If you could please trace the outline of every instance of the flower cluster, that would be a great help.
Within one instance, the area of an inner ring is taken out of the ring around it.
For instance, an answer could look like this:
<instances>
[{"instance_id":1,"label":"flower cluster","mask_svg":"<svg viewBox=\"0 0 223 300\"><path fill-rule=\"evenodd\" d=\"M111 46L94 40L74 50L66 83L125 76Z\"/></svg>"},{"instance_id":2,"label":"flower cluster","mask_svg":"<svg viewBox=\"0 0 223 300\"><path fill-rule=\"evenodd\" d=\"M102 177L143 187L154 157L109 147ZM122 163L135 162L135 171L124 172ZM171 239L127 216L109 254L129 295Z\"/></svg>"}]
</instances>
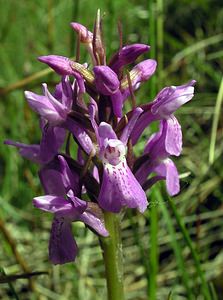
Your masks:
<instances>
[{"instance_id":1,"label":"flower cluster","mask_svg":"<svg viewBox=\"0 0 223 300\"><path fill-rule=\"evenodd\" d=\"M25 96L31 108L39 114L42 136L40 144L30 145L8 140L4 143L17 147L22 156L39 164L40 168L39 177L46 195L33 198L34 206L44 211L54 214L49 245L49 252L50 260L55 264L62 264L74 260L77 253L77 246L72 234L71 225L72 221L82 221L96 233L105 237L109 234L104 225L103 216L104 211L118 213L124 208L135 208L143 213L146 209L148 204L145 192L158 180L165 180L168 193L175 196L179 191L179 179L177 169L170 156L179 156L182 150L182 137L181 128L174 114L177 109L193 97L195 80L184 85L167 87L160 91L154 100L144 105L136 106L133 101L132 110L126 113L124 105L128 99L135 100L134 93L140 86L142 82L146 81L152 76L156 69L156 61L152 59L145 60L135 65L130 71L126 72L126 66L134 63L139 56L149 51L150 47L143 44L128 45L120 48L108 62L106 59L105 50L101 36L101 21L98 13L96 20L93 33L79 23L71 23L72 28L77 32L79 44L85 44L91 58L91 64L82 63L65 57L54 55L42 56L38 59L49 66L61 76L61 81L55 88L54 93L48 90L47 84L43 83L43 91L41 95L29 91L25 91ZM137 158L133 151L136 144L144 130L148 126L155 121L159 121L159 130L150 136L145 146L143 155ZM72 136L77 146L77 153L75 158L70 154L71 140Z\"/></svg>"}]
</instances>

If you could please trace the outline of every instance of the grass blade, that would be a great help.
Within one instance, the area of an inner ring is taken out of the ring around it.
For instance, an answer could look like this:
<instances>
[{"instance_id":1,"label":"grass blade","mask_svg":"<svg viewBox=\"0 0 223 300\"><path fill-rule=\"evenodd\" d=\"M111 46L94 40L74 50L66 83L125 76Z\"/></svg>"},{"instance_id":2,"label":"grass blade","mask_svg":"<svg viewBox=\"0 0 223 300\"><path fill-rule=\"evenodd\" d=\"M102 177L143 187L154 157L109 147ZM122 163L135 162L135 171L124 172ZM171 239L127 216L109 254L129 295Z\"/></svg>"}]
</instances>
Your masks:
<instances>
[{"instance_id":1,"label":"grass blade","mask_svg":"<svg viewBox=\"0 0 223 300\"><path fill-rule=\"evenodd\" d=\"M187 293L187 299L194 299L193 296L190 286L188 272L187 274L186 268L182 254L182 249L180 245L177 241L176 234L173 222L168 210L162 200L162 197L160 192L158 189L157 194L157 199L159 202L161 210L167 226L167 228L171 237L172 248L173 248L176 259L180 273L181 273L183 283L186 289Z\"/></svg>"},{"instance_id":2,"label":"grass blade","mask_svg":"<svg viewBox=\"0 0 223 300\"><path fill-rule=\"evenodd\" d=\"M214 162L215 154L215 147L217 135L217 129L220 116L222 100L223 100L223 76L222 78L219 90L216 101L215 111L214 113L212 126L211 139L209 153L209 164L211 164Z\"/></svg>"},{"instance_id":3,"label":"grass blade","mask_svg":"<svg viewBox=\"0 0 223 300\"><path fill-rule=\"evenodd\" d=\"M183 221L177 210L177 209L172 199L168 196L167 195L168 202L172 210L175 217L177 223L180 229L185 241L191 252L194 262L197 273L200 278L201 282L201 286L203 294L203 295L207 300L211 300L211 297L209 289L208 284L205 279L203 271L202 271L200 262L198 254L195 250L190 237Z\"/></svg>"},{"instance_id":4,"label":"grass blade","mask_svg":"<svg viewBox=\"0 0 223 300\"><path fill-rule=\"evenodd\" d=\"M12 284L12 283L7 281L10 291L13 297L17 300L19 300L19 298ZM0 276L8 278L7 277L7 276L3 268L1 266L0 269L0 274L3 274Z\"/></svg>"}]
</instances>

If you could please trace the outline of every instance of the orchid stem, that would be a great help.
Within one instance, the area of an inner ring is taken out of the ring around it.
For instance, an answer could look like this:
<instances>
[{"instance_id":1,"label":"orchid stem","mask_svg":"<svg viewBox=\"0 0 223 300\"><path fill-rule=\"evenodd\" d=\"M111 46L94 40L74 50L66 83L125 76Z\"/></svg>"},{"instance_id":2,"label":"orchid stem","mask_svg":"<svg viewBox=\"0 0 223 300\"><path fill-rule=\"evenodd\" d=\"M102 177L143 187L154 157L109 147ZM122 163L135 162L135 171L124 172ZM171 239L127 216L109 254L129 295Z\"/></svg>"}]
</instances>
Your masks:
<instances>
[{"instance_id":1,"label":"orchid stem","mask_svg":"<svg viewBox=\"0 0 223 300\"><path fill-rule=\"evenodd\" d=\"M120 226L120 215L109 212L104 212L105 224L106 227L109 232L109 237L105 238L101 238L101 244L102 248L105 267L105 272L107 284L107 300L124 300L123 270L122 248Z\"/></svg>"}]
</instances>

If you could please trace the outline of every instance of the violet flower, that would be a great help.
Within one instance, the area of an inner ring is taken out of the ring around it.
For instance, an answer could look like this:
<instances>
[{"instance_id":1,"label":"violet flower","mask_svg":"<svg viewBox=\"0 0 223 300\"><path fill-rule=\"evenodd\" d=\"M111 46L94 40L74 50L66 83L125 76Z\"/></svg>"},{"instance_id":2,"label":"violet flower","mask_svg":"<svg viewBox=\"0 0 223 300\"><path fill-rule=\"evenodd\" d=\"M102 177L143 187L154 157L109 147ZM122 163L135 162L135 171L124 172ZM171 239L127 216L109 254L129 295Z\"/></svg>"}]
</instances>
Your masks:
<instances>
[{"instance_id":1,"label":"violet flower","mask_svg":"<svg viewBox=\"0 0 223 300\"><path fill-rule=\"evenodd\" d=\"M122 108L124 102L130 94L130 89L128 79L126 75L120 83L118 77L114 71L110 67L106 66L97 66L93 68L95 76L95 80L94 82L99 93L110 96L114 114L118 117L122 117ZM156 61L154 60L148 59L136 65L130 72L130 78L133 91L137 89L143 81L147 81L152 75L155 71L156 67ZM123 63L123 65L125 61L123 53L123 59L122 57L121 62L117 61L118 65ZM130 59L134 57L126 57L126 62L131 61ZM142 48L145 49L145 47Z\"/></svg>"},{"instance_id":2,"label":"violet flower","mask_svg":"<svg viewBox=\"0 0 223 300\"><path fill-rule=\"evenodd\" d=\"M84 81L82 75L80 75L79 71L75 71L74 67L73 69L72 67L73 61L66 57L57 55L50 55L46 56L42 56L38 57L38 60L48 65L56 72L60 75L63 76L70 75L68 76L73 76L76 80L78 84L80 92L80 93L84 93L85 91ZM78 64L78 65L84 67L82 68L86 68L82 65Z\"/></svg>"},{"instance_id":3,"label":"violet flower","mask_svg":"<svg viewBox=\"0 0 223 300\"><path fill-rule=\"evenodd\" d=\"M154 101L142 107L144 111L138 120L131 137L133 144L135 144L144 130L152 121L166 119L170 118L173 114L178 108L192 99L194 95L194 86L197 81L193 80L182 86L173 86L167 87L161 90L156 97Z\"/></svg>"},{"instance_id":4,"label":"violet flower","mask_svg":"<svg viewBox=\"0 0 223 300\"><path fill-rule=\"evenodd\" d=\"M62 77L61 81L56 87L54 93L49 92L46 84L43 84L43 94L39 95L26 90L25 95L31 108L40 115L42 136L40 144L29 145L8 140L4 143L17 147L21 155L41 165L39 177L46 195L33 198L33 205L44 211L54 214L49 244L49 257L53 264L61 264L75 260L78 249L72 234L71 223L79 220L84 223L97 233L106 237L108 233L104 225L102 216L109 217L114 216L103 212L119 213L123 208L135 208L142 212L146 210L148 204L145 192L156 182L160 180L165 180L168 193L172 196L177 194L180 189L178 171L170 156L180 156L182 149L182 134L180 125L173 113L182 105L191 100L194 94L194 79L185 85L167 87L160 91L153 102L137 107L133 100L133 109L123 116L123 107L130 95L134 101L134 92L155 73L157 62L152 59L147 59L137 64L127 73L123 67L135 62L138 57L148 51L150 47L143 44L135 44L122 47L115 53L107 65L106 52L103 42L100 13L98 10L93 33L84 26L78 23L71 23L72 28L78 33L78 46L85 45L91 57L91 64L81 63L65 57L56 55L40 56L39 60L46 64ZM133 147L137 142L143 131L152 121L159 121L160 126L158 131L149 138L142 156L137 158L133 151ZM72 146L70 138L72 134L77 146L77 154L70 151ZM113 244L112 229L110 239L104 242ZM81 199L84 193L87 201ZM65 154L63 147L66 139Z\"/></svg>"},{"instance_id":5,"label":"violet flower","mask_svg":"<svg viewBox=\"0 0 223 300\"><path fill-rule=\"evenodd\" d=\"M111 60L109 64L109 67L118 75L122 67L129 64L134 62L139 56L148 51L149 51L150 47L150 46L143 44L133 44L131 45L127 45L125 46L120 50L116 53L114 55Z\"/></svg>"},{"instance_id":6,"label":"violet flower","mask_svg":"<svg viewBox=\"0 0 223 300\"><path fill-rule=\"evenodd\" d=\"M114 113L117 117L121 117L122 115L122 110L124 102L129 97L131 93L130 88L133 92L134 91L138 89L142 82L146 81L152 76L155 71L156 67L156 61L151 59L148 59L138 64L130 71L129 75L131 82L131 88L129 85L129 81L127 75L121 80L119 90L117 90L117 92L110 95Z\"/></svg>"},{"instance_id":7,"label":"violet flower","mask_svg":"<svg viewBox=\"0 0 223 300\"><path fill-rule=\"evenodd\" d=\"M36 163L41 164L45 164L52 160L54 157L58 152L62 145L63 145L65 137L66 134L65 129L57 127L50 126L49 124L46 124L46 121L42 119L40 123L41 123L42 137L40 143L41 144L34 144L30 145L10 140L6 140L4 143L8 145L14 146L18 148L19 150L20 155Z\"/></svg>"},{"instance_id":8,"label":"violet flower","mask_svg":"<svg viewBox=\"0 0 223 300\"><path fill-rule=\"evenodd\" d=\"M89 226L99 234L103 236L108 236L108 233L104 226L103 222L101 219L100 210L96 204L92 205L80 199L76 194L75 190L79 190L75 184L77 184L77 174L72 173L66 161L62 156L58 156L60 164L60 170L44 168L41 173L41 179L44 184L45 189L49 194L34 198L33 201L34 206L44 211L49 212L54 214L54 219L52 225L49 246L49 255L50 259L53 264L63 264L75 260L78 250L77 245L73 237L71 227L71 223L75 221L81 221Z\"/></svg>"},{"instance_id":9,"label":"violet flower","mask_svg":"<svg viewBox=\"0 0 223 300\"><path fill-rule=\"evenodd\" d=\"M155 60L151 59L148 59L143 61L138 64L131 70L129 74L130 76L131 84L133 91L134 91L140 87L141 83L148 80L154 73L156 69L157 64ZM130 94L130 89L127 76L126 76L122 79L121 84L121 89L120 87L123 97L123 102Z\"/></svg>"},{"instance_id":10,"label":"violet flower","mask_svg":"<svg viewBox=\"0 0 223 300\"><path fill-rule=\"evenodd\" d=\"M46 84L43 84L43 95L39 95L32 92L25 92L25 95L30 106L33 110L40 114L40 116L49 122L50 126L55 126L67 129L69 129L85 151L90 154L94 149L92 142L90 138L83 127L70 117L69 114L72 110L73 98L73 90L68 77L63 77L61 84L56 88L54 97L48 90ZM48 138L49 145L49 148L52 141Z\"/></svg>"},{"instance_id":11,"label":"violet flower","mask_svg":"<svg viewBox=\"0 0 223 300\"><path fill-rule=\"evenodd\" d=\"M178 172L175 165L169 157L170 155L179 156L182 150L182 134L180 125L174 115L166 120L161 120L159 131L151 136L146 145L144 151L144 155L148 154L148 160L145 160L141 166L137 171L135 175L138 180L145 190L158 180L165 179L168 193L172 196L178 194L180 189ZM153 173L156 173L156 176L151 178L146 181L147 177Z\"/></svg>"},{"instance_id":12,"label":"violet flower","mask_svg":"<svg viewBox=\"0 0 223 300\"><path fill-rule=\"evenodd\" d=\"M85 85L91 88L96 92L103 95L110 96L110 98L114 114L118 117L122 117L122 108L124 102L131 93L127 76L125 76L120 82L117 75L110 66L95 66L93 69L93 73L81 64L72 61L65 57L53 55L48 55L50 56L39 57L39 61L46 63L58 73L62 75L73 75L80 83L81 88L83 93L85 90ZM153 74L156 68L156 60L148 59L136 65L130 72L130 78L133 91L139 88L141 82L147 81ZM127 46L121 57L117 56L117 65L123 65L128 62L131 62L140 53L147 51L149 47L145 47L146 45L139 46L137 45L135 51L131 57L129 50L132 48ZM113 66L115 63L115 57L112 64Z\"/></svg>"},{"instance_id":13,"label":"violet flower","mask_svg":"<svg viewBox=\"0 0 223 300\"><path fill-rule=\"evenodd\" d=\"M110 125L104 122L100 123L98 129L94 119L95 110L91 105L90 110L92 125L96 131L99 147L99 155L103 164L103 176L98 202L103 209L109 211L116 213L120 211L122 207L137 208L140 212L144 212L148 204L146 196L142 188L132 173L126 161L126 146L130 135L139 116L143 111L139 108L135 109L131 119L125 128L119 140Z\"/></svg>"}]
</instances>

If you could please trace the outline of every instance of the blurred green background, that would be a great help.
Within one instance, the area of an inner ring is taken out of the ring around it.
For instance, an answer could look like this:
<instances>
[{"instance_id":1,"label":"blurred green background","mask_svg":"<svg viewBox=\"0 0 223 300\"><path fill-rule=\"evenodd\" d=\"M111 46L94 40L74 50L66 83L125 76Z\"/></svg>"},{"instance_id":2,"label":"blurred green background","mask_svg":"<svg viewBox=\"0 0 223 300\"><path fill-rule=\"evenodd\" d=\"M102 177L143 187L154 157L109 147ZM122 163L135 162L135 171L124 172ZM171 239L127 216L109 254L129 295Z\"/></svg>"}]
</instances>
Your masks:
<instances>
[{"instance_id":1,"label":"blurred green background","mask_svg":"<svg viewBox=\"0 0 223 300\"><path fill-rule=\"evenodd\" d=\"M17 150L3 145L5 139L11 139L28 143L38 143L40 135L37 116L29 109L23 94L24 89L40 92L42 82L47 82L52 85L59 81L59 76L47 73L45 67L35 59L40 55L55 54L73 57L75 52L75 34L69 25L71 21L80 22L92 30L97 7L103 14L104 39L108 58L119 47L117 28L118 20L122 23L124 44L139 42L152 45L150 53L146 57L157 58L159 66L156 77L142 86L136 97L138 104L149 102L154 91L168 85L180 85L192 79L197 80L195 98L177 112L178 119L182 126L184 141L183 155L175 160L181 176L181 193L171 201L161 187L157 187L148 195L150 203L149 209L144 215L128 212L123 221L123 245L124 251L126 299L145 300L180 299L223 299L223 189L222 185L223 119L221 115L221 102L223 95L222 69L223 65L223 6L221 0L168 0L164 1L124 0L103 1L45 0L32 1L24 0L0 0L0 118L1 122L0 131L1 142L0 153L0 241L0 299L50 299L57 300L80 299L90 300L106 298L106 288L101 251L96 237L79 223L74 223L73 228L80 250L75 264L71 263L63 266L53 266L49 263L47 250L51 218L33 208L31 200L34 196L42 194L37 173L37 167L19 156ZM33 280L19 279L10 283L2 283L4 276L27 273L46 270L48 275L35 276ZM88 61L87 52L82 48L81 63ZM138 151L142 150L145 140L138 145Z\"/></svg>"}]
</instances>

